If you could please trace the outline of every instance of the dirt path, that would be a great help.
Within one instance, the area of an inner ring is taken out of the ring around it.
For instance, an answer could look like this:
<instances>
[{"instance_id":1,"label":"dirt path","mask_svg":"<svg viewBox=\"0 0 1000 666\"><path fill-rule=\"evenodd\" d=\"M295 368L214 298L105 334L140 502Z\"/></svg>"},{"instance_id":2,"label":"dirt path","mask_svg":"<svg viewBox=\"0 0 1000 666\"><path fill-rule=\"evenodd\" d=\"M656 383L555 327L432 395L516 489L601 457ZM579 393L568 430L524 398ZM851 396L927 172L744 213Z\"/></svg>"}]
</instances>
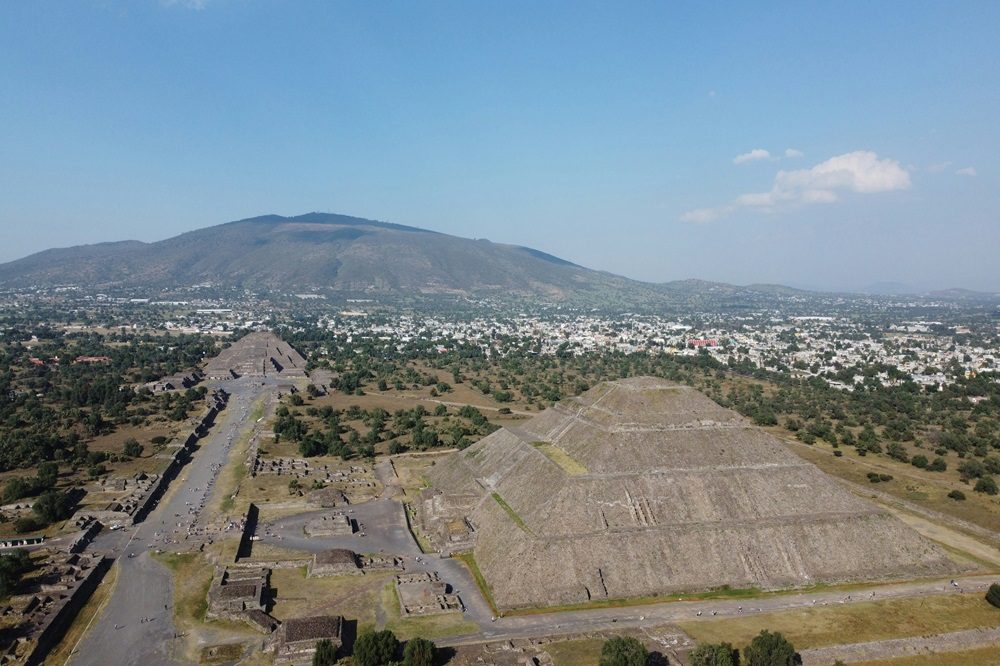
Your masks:
<instances>
[{"instance_id":1,"label":"dirt path","mask_svg":"<svg viewBox=\"0 0 1000 666\"><path fill-rule=\"evenodd\" d=\"M846 664L889 658L961 651L990 646L1000 642L1000 626L959 631L945 634L822 647L802 651L803 666L830 666L838 660Z\"/></svg>"},{"instance_id":2,"label":"dirt path","mask_svg":"<svg viewBox=\"0 0 1000 666\"><path fill-rule=\"evenodd\" d=\"M964 533L953 530L897 507L879 502L882 506L920 534L932 540L971 555L979 560L1000 566L1000 550L992 546L983 543Z\"/></svg>"}]
</instances>

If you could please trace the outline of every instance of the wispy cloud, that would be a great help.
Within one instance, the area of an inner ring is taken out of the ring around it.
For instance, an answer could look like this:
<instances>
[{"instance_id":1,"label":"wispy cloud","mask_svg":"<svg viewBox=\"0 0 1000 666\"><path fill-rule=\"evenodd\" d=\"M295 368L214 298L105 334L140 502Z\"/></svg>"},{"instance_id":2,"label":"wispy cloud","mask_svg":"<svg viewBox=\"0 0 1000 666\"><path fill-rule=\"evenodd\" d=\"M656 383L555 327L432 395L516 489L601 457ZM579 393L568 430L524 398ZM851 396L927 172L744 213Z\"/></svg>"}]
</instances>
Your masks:
<instances>
[{"instance_id":1,"label":"wispy cloud","mask_svg":"<svg viewBox=\"0 0 1000 666\"><path fill-rule=\"evenodd\" d=\"M738 155L733 159L733 163L737 165L753 161L769 159L771 155L768 150L758 148L752 150L749 152Z\"/></svg>"},{"instance_id":2,"label":"wispy cloud","mask_svg":"<svg viewBox=\"0 0 1000 666\"><path fill-rule=\"evenodd\" d=\"M932 164L926 167L926 171L930 173L940 173L948 169L952 165L952 161L946 161L940 163Z\"/></svg>"},{"instance_id":3,"label":"wispy cloud","mask_svg":"<svg viewBox=\"0 0 1000 666\"><path fill-rule=\"evenodd\" d=\"M803 152L797 149L793 148L787 148L784 152L784 157L790 159L800 158L804 156Z\"/></svg>"},{"instance_id":4,"label":"wispy cloud","mask_svg":"<svg viewBox=\"0 0 1000 666\"><path fill-rule=\"evenodd\" d=\"M199 11L204 10L210 0L160 0L160 4L165 7L176 7Z\"/></svg>"},{"instance_id":5,"label":"wispy cloud","mask_svg":"<svg viewBox=\"0 0 1000 666\"><path fill-rule=\"evenodd\" d=\"M798 205L829 204L839 200L839 193L848 192L867 194L907 189L911 184L909 173L895 160L881 159L872 151L857 151L833 157L810 168L777 172L770 191L742 194L730 203L716 207L696 209L683 213L680 220L688 222L709 222L728 216L741 209L749 209L772 212Z\"/></svg>"},{"instance_id":6,"label":"wispy cloud","mask_svg":"<svg viewBox=\"0 0 1000 666\"><path fill-rule=\"evenodd\" d=\"M955 170L956 175L960 175L973 177L977 176L977 172L975 168L971 166L963 168Z\"/></svg>"}]
</instances>

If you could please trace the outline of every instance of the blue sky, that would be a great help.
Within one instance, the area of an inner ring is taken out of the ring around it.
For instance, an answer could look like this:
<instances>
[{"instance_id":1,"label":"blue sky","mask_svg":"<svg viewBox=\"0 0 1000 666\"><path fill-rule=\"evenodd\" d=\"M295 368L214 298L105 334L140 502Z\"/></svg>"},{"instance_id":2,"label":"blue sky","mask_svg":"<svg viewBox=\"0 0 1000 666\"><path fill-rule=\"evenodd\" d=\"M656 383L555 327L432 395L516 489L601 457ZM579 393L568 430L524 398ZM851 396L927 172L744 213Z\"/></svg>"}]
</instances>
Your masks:
<instances>
[{"instance_id":1,"label":"blue sky","mask_svg":"<svg viewBox=\"0 0 1000 666\"><path fill-rule=\"evenodd\" d=\"M692 277L740 283L773 282L820 288L855 288L881 281L1000 290L1000 156L1000 2L647 3L573 2L290 2L243 0L163 1L0 2L0 222L5 230L0 262L54 246L123 239L156 240L192 229L265 213L339 212L538 248L584 265L654 282Z\"/></svg>"}]
</instances>

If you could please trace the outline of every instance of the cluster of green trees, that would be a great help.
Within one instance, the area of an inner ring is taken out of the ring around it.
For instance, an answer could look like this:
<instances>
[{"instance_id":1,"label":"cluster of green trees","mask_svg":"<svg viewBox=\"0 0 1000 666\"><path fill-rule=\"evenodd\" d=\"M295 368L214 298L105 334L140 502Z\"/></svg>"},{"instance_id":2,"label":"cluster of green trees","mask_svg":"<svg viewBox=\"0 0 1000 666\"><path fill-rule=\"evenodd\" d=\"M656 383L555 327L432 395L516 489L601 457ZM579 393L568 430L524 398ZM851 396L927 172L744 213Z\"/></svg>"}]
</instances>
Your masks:
<instances>
[{"instance_id":1,"label":"cluster of green trees","mask_svg":"<svg viewBox=\"0 0 1000 666\"><path fill-rule=\"evenodd\" d=\"M410 666L433 666L436 652L436 647L433 642L418 637L409 640L403 645L401 660L396 658L400 656L400 642L391 630L362 632L357 638L354 644L351 658L353 666L387 666L391 665ZM332 666L338 662L337 648L328 639L317 643L317 650L313 658L313 666Z\"/></svg>"},{"instance_id":2,"label":"cluster of green trees","mask_svg":"<svg viewBox=\"0 0 1000 666\"><path fill-rule=\"evenodd\" d=\"M79 448L80 440L113 432L121 424L137 425L146 419L162 415L174 420L183 420L205 393L204 386L176 395L168 393L155 395L145 389L133 390L132 386L197 366L205 356L214 353L215 343L209 336L191 335L161 337L121 333L105 336L89 333L67 334L45 327L31 331L39 337L39 343L29 349L20 342L25 336L8 331L0 343L0 471L34 466L44 461L60 460L79 465L86 464L87 451ZM110 360L93 363L73 363L78 356L104 357ZM30 358L41 359L42 365L36 365Z\"/></svg>"},{"instance_id":3,"label":"cluster of green trees","mask_svg":"<svg viewBox=\"0 0 1000 666\"><path fill-rule=\"evenodd\" d=\"M801 658L792 645L781 633L763 630L741 652L728 643L710 644L701 644L689 655L688 666L740 666L741 662L745 666L795 666L802 663Z\"/></svg>"},{"instance_id":4,"label":"cluster of green trees","mask_svg":"<svg viewBox=\"0 0 1000 666\"><path fill-rule=\"evenodd\" d=\"M688 357L656 351L636 353L605 351L573 353L569 343L562 354L542 355L539 339L493 336L493 354L468 341L432 340L429 333L404 341L397 339L355 338L305 326L283 333L301 349L310 351L310 363L327 367L349 382L340 390L356 391L375 386L380 390L427 387L438 380L413 366L417 363L451 375L451 385L466 384L500 402L519 402L529 409L546 407L566 396L576 395L598 382L636 375L654 375L695 386L723 405L736 410L764 426L784 425L806 443L824 441L835 447L853 447L859 455L886 455L930 471L947 471L949 455L962 460L979 459L986 471L978 476L963 473L983 494L993 491L1000 447L1000 385L987 374L969 377L953 371L954 383L929 389L917 385L895 367L875 362L840 368L830 378L848 380L858 375L864 379L851 391L836 390L820 377L804 379L792 376L785 367L759 368L736 351L724 364L705 353ZM882 372L898 384L884 387L877 377ZM910 456L908 446L927 450Z\"/></svg>"},{"instance_id":5,"label":"cluster of green trees","mask_svg":"<svg viewBox=\"0 0 1000 666\"><path fill-rule=\"evenodd\" d=\"M296 409L284 404L277 409L274 427L276 438L296 442L302 456L334 455L346 459L357 457L374 457L375 445L381 442L389 442L389 451L394 454L409 450L424 450L440 446L454 446L465 448L476 438L488 434L496 429L479 410L471 406L464 406L451 415L445 405L440 404L431 412L420 405L408 410L401 409L391 413L379 407L367 410L355 405L345 410L309 405L302 409ZM349 424L361 421L363 432Z\"/></svg>"}]
</instances>

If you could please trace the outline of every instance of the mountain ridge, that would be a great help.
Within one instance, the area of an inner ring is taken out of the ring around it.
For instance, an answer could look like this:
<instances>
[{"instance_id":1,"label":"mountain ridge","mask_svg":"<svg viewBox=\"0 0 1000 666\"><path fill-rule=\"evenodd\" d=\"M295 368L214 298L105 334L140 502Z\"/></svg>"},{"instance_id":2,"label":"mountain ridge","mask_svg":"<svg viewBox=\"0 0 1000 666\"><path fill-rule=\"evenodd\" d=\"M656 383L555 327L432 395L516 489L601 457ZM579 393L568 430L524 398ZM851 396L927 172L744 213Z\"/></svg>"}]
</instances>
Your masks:
<instances>
[{"instance_id":1,"label":"mountain ridge","mask_svg":"<svg viewBox=\"0 0 1000 666\"><path fill-rule=\"evenodd\" d=\"M300 289L345 292L486 296L585 305L650 306L709 295L736 305L741 297L781 298L826 295L864 295L839 291L816 291L775 284L736 285L694 278L653 284L590 268L531 247L461 237L422 228L340 214L313 212L295 216L264 214L189 231L158 241L121 240L49 249L0 265L0 285L11 287L78 285L105 289L124 286L168 289L206 283L259 290L295 291ZM959 288L925 292L923 296L963 300L994 300L998 295Z\"/></svg>"}]
</instances>

